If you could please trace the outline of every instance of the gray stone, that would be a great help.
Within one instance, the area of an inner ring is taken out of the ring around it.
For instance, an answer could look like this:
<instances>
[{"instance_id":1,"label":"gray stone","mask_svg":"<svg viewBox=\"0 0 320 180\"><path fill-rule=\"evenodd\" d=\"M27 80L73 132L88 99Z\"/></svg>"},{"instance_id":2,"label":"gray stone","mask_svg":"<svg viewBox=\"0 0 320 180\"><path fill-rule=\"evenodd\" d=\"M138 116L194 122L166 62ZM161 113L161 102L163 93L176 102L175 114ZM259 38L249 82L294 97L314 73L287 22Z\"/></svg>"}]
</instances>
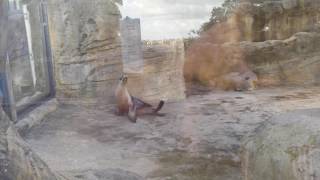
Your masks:
<instances>
[{"instance_id":1,"label":"gray stone","mask_svg":"<svg viewBox=\"0 0 320 180\"><path fill-rule=\"evenodd\" d=\"M232 72L239 72L240 74L247 71L252 71L257 74L259 80L258 84L262 86L279 85L316 85L320 83L319 73L320 63L319 56L320 58L320 34L316 32L300 32L285 40L271 40L263 42L246 42L218 44L208 44L198 43L194 44L194 47L189 48L187 60L184 69L186 79L190 82L195 81L208 85L214 85L221 80L222 77Z\"/></svg>"},{"instance_id":2,"label":"gray stone","mask_svg":"<svg viewBox=\"0 0 320 180\"><path fill-rule=\"evenodd\" d=\"M52 112L53 112L57 109L58 105L58 103L56 99L51 99L51 100L44 103L40 106L34 109L30 112L24 117L18 121L15 125L15 127L22 136L24 134L34 126L40 124L44 119L45 121L45 116Z\"/></svg>"},{"instance_id":3,"label":"gray stone","mask_svg":"<svg viewBox=\"0 0 320 180\"><path fill-rule=\"evenodd\" d=\"M319 109L313 109L311 110L298 110L294 112L285 113L275 119L271 120L271 125L270 125L258 132L252 134L248 141L247 139L243 149L242 154L243 170L244 180L291 180L314 179L319 179L320 175L320 166L319 162L320 152L320 135L319 131L320 125L319 120L320 116Z\"/></svg>"},{"instance_id":4,"label":"gray stone","mask_svg":"<svg viewBox=\"0 0 320 180\"><path fill-rule=\"evenodd\" d=\"M119 23L120 19L120 13L116 3L121 3L121 1L101 0L88 1L84 0L77 1L49 0L48 5L48 10L51 44L53 51L53 59L55 67L55 76L57 87L57 94L59 99L74 97L77 98L95 98L99 97L108 100L113 94L113 87L116 85L118 77L120 77L122 71L121 52L121 43L119 35L120 31Z\"/></svg>"},{"instance_id":5,"label":"gray stone","mask_svg":"<svg viewBox=\"0 0 320 180\"><path fill-rule=\"evenodd\" d=\"M108 169L104 170L98 170L96 171L90 170L78 173L74 173L72 176L74 177L74 180L145 180L142 177L134 173L126 171L119 169Z\"/></svg>"},{"instance_id":6,"label":"gray stone","mask_svg":"<svg viewBox=\"0 0 320 180\"><path fill-rule=\"evenodd\" d=\"M284 9L292 9L298 6L298 0L282 0L282 4Z\"/></svg>"},{"instance_id":7,"label":"gray stone","mask_svg":"<svg viewBox=\"0 0 320 180\"><path fill-rule=\"evenodd\" d=\"M135 96L141 97L147 101L151 101L152 102L157 101L160 99L167 101L175 101L184 99L186 97L185 92L185 85L183 75L183 66L185 61L185 57L184 44L182 40L169 40L165 41L145 41L143 44L143 73L128 73L129 78L128 85L129 91Z\"/></svg>"},{"instance_id":8,"label":"gray stone","mask_svg":"<svg viewBox=\"0 0 320 180\"><path fill-rule=\"evenodd\" d=\"M49 168L29 147L22 139L10 122L8 118L0 108L0 171L0 179L7 180L44 180L42 179L51 180L57 180L57 177Z\"/></svg>"}]
</instances>

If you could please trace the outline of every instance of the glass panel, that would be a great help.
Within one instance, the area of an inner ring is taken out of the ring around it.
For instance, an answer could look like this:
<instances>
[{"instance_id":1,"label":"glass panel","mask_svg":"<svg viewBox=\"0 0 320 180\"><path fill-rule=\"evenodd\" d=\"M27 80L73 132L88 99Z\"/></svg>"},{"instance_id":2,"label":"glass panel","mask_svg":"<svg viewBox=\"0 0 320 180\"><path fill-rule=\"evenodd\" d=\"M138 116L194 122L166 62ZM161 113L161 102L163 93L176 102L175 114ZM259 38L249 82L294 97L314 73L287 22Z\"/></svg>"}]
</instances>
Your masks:
<instances>
[{"instance_id":1,"label":"glass panel","mask_svg":"<svg viewBox=\"0 0 320 180\"><path fill-rule=\"evenodd\" d=\"M39 99L48 95L50 91L47 60L46 56L43 26L41 15L42 17L40 6L37 2L33 4L34 0L27 4L23 4L18 1L11 1L9 21L9 40L8 51L11 69L14 95L18 111L24 108L31 103L35 102Z\"/></svg>"}]
</instances>

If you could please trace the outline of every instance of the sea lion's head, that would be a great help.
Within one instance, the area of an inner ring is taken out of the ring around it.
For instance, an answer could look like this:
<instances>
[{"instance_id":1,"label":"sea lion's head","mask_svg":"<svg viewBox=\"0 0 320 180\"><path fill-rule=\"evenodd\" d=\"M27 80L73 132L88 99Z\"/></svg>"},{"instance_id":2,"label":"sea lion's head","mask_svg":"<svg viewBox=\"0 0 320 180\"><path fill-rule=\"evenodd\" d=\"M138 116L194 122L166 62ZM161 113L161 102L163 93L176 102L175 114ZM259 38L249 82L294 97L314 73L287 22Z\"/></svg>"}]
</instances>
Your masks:
<instances>
[{"instance_id":1,"label":"sea lion's head","mask_svg":"<svg viewBox=\"0 0 320 180\"><path fill-rule=\"evenodd\" d=\"M126 75L122 75L120 79L120 81L123 85L127 84L128 78Z\"/></svg>"}]
</instances>

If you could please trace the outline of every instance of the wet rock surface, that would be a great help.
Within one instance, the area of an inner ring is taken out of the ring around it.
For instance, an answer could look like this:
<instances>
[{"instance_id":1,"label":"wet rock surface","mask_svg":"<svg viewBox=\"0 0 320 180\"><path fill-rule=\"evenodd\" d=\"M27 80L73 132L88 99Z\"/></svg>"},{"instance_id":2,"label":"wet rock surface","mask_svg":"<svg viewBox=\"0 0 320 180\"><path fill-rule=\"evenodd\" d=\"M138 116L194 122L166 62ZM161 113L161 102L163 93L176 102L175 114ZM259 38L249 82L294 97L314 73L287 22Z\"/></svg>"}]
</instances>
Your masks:
<instances>
[{"instance_id":1,"label":"wet rock surface","mask_svg":"<svg viewBox=\"0 0 320 180\"><path fill-rule=\"evenodd\" d=\"M25 137L27 141L32 147L50 166L54 170L58 172L74 171L81 172L91 169L101 170L115 168L135 173L144 178L152 180L169 179L190 180L194 179L205 180L226 180L241 180L241 158L240 158L242 142L246 140L248 136L261 132L271 120L283 113L301 109L308 109L319 108L320 88L275 88L248 92L217 92L210 94L192 96L181 102L166 104L163 110L165 117L154 117L150 116L140 117L135 125L131 123L126 118L113 115L113 106L98 106L93 104L71 105L63 104L58 110L47 117L44 123L32 129ZM275 121L281 121L281 117Z\"/></svg>"}]
</instances>

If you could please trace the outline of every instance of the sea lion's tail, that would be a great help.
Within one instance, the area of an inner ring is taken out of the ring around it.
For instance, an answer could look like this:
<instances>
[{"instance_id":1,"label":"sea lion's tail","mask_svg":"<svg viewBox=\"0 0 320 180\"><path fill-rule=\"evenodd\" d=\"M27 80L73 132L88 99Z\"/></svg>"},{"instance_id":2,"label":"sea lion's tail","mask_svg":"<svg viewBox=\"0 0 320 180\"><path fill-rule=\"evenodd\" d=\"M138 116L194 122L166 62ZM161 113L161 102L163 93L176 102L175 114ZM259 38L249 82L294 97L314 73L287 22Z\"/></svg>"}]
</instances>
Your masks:
<instances>
[{"instance_id":1,"label":"sea lion's tail","mask_svg":"<svg viewBox=\"0 0 320 180\"><path fill-rule=\"evenodd\" d=\"M162 108L164 104L164 102L165 101L161 100L158 105L156 109L154 109L153 113L155 113L159 112Z\"/></svg>"}]
</instances>

